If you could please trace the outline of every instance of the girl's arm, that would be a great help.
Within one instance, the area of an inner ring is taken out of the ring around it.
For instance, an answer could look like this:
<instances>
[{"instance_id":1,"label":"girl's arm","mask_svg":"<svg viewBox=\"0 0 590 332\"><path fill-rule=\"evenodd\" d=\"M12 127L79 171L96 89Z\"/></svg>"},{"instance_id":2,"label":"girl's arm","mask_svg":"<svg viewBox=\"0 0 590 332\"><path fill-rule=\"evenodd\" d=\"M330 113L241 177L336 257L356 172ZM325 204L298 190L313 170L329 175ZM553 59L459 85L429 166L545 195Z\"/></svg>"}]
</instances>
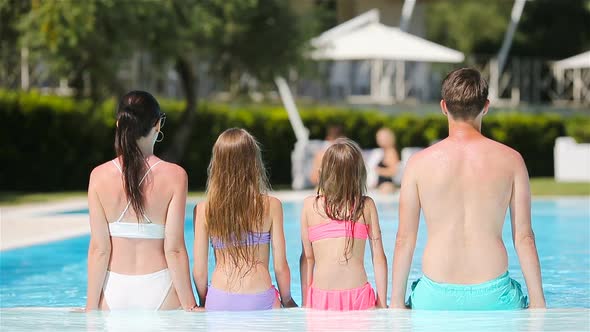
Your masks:
<instances>
[{"instance_id":1,"label":"girl's arm","mask_svg":"<svg viewBox=\"0 0 590 332\"><path fill-rule=\"evenodd\" d=\"M315 198L308 198L304 201L304 205L301 214L301 229L302 251L300 263L301 287L303 306L307 306L307 294L308 288L311 284L312 280L315 261L312 246L308 236L308 230L307 211L313 208L313 203Z\"/></svg>"},{"instance_id":2,"label":"girl's arm","mask_svg":"<svg viewBox=\"0 0 590 332\"><path fill-rule=\"evenodd\" d=\"M87 293L86 310L97 310L98 308L106 274L110 258L111 248L110 235L108 227L108 223L101 203L96 190L96 171L93 171L90 177L88 193L88 201L91 235L88 253L88 274Z\"/></svg>"},{"instance_id":3,"label":"girl's arm","mask_svg":"<svg viewBox=\"0 0 590 332\"><path fill-rule=\"evenodd\" d=\"M269 197L269 208L272 222L271 233L274 272L281 298L281 302L284 307L297 307L297 305L292 298L291 294L290 285L291 280L290 271L287 261L285 240L283 224L283 211L281 202L277 199L273 197Z\"/></svg>"},{"instance_id":4,"label":"girl's arm","mask_svg":"<svg viewBox=\"0 0 590 332\"><path fill-rule=\"evenodd\" d=\"M367 197L365 201L365 215L369 215L369 227L370 233L369 239L376 284L377 292L376 306L379 308L387 308L387 259L385 255L382 243L381 232L377 210L374 201L370 198Z\"/></svg>"},{"instance_id":5,"label":"girl's arm","mask_svg":"<svg viewBox=\"0 0 590 332\"><path fill-rule=\"evenodd\" d=\"M201 203L194 207L194 213L193 217L194 223L194 250L193 255L194 259L193 276L198 295L200 307L204 307L206 298L208 283L208 262L209 250L208 235L206 221L206 203Z\"/></svg>"},{"instance_id":6,"label":"girl's arm","mask_svg":"<svg viewBox=\"0 0 590 332\"><path fill-rule=\"evenodd\" d=\"M166 220L164 247L165 255L173 283L176 290L183 309L187 311L193 310L196 306L195 300L191 285L188 258L184 238L184 232L185 214L188 180L186 172L179 167L178 174L175 174L179 180L179 184L175 186L173 195L169 205Z\"/></svg>"}]
</instances>

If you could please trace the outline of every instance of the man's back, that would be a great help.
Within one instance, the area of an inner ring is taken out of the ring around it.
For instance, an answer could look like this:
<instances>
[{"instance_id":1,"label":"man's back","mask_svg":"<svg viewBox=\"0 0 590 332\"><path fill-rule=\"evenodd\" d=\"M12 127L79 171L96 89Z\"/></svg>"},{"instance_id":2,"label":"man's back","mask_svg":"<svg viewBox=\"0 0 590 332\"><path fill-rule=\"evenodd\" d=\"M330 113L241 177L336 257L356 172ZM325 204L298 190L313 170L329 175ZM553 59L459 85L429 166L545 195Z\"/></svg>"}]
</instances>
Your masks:
<instances>
[{"instance_id":1,"label":"man's back","mask_svg":"<svg viewBox=\"0 0 590 332\"><path fill-rule=\"evenodd\" d=\"M448 120L449 134L447 138L415 155L406 166L400 192L399 221L394 254L392 308L405 308L405 292L415 247L421 210L426 220L428 237L422 264L424 277L413 285L409 301L412 308L442 310L502 310L525 308L528 302L518 282L509 277L507 253L502 238L502 230L507 210L509 207L513 240L529 292L531 307L545 307L538 256L531 224L529 178L523 159L516 151L484 137L481 133L482 120L489 108L488 84L476 69L462 68L453 71L443 80L441 110Z\"/></svg>"},{"instance_id":2,"label":"man's back","mask_svg":"<svg viewBox=\"0 0 590 332\"><path fill-rule=\"evenodd\" d=\"M502 229L507 209L511 198L515 169L520 166L518 153L507 147L484 137L477 131L464 136L450 137L424 150L415 156L409 166L413 168L421 207L426 221L428 238L423 258L423 270L425 275L436 281L448 283L467 284L480 283L494 278L505 272L508 266L506 250L502 238Z\"/></svg>"}]
</instances>

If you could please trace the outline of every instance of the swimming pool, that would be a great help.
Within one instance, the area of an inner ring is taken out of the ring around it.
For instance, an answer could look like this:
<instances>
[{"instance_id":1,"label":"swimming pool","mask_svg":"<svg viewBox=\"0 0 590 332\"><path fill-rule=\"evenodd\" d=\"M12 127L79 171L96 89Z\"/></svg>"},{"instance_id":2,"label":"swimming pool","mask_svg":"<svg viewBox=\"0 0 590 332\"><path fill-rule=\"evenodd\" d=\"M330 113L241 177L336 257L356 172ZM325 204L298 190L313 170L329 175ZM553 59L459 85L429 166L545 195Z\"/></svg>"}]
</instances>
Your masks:
<instances>
[{"instance_id":1,"label":"swimming pool","mask_svg":"<svg viewBox=\"0 0 590 332\"><path fill-rule=\"evenodd\" d=\"M546 199L533 201L533 222L542 267L544 288L549 308L590 308L590 198L570 199ZM85 236L57 242L6 251L0 254L0 308L29 307L81 307L85 304L86 272L86 258L89 236ZM288 262L292 270L292 292L296 302L301 303L298 267L298 259L300 252L300 237L298 224L301 202L284 202ZM22 317L66 317L75 325L77 321L87 324L89 320L107 316L97 314L89 316L69 313L65 310L31 309L5 310L0 311L2 324L13 322L24 329L29 322ZM397 225L397 202L379 201L378 206L383 233L383 239L388 261L391 266L395 233ZM551 310L542 314L546 324L566 317L578 316L577 328L587 327L589 311ZM510 226L506 223L504 233L508 249L511 276L525 285L515 252L510 240ZM183 313L161 313L149 317L164 324L169 321L192 321L193 317ZM357 320L383 321L381 327L386 328L390 325L390 315L380 312L360 315ZM416 316L426 317L425 321L437 321L440 315L409 313L398 313L400 322L407 318L413 322ZM187 213L186 228L186 240L192 264L192 213ZM415 258L421 257L425 241L425 226L421 224ZM501 315L524 321L534 316L531 311ZM273 317L272 321L281 321L286 314L273 312L251 317ZM411 281L420 276L421 266L416 258L410 277ZM289 313L305 321L311 314L300 309ZM373 273L368 259L367 273L372 281ZM492 319L499 315L478 313ZM64 211L64 213L86 213L82 211ZM207 313L208 320L217 316ZM58 322L63 323L64 318L58 318ZM190 205L186 212L193 211ZM450 312L448 317L455 317ZM115 317L115 313L107 317Z\"/></svg>"}]
</instances>

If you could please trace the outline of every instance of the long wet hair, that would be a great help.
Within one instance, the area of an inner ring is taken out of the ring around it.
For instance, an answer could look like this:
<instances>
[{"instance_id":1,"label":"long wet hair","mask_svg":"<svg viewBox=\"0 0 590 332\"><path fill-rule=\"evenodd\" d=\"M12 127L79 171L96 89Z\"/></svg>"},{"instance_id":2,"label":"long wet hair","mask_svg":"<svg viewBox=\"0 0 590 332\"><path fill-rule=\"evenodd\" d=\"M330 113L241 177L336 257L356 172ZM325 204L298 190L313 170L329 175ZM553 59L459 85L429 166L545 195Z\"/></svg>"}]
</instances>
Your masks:
<instances>
[{"instance_id":1,"label":"long wet hair","mask_svg":"<svg viewBox=\"0 0 590 332\"><path fill-rule=\"evenodd\" d=\"M148 167L147 163L138 145L137 140L148 135L154 126L156 126L161 116L160 106L156 99L150 94L144 91L131 91L122 97L118 105L116 117L117 123L115 138L115 147L116 153L121 162L124 187L126 196L135 212L138 219L145 212L144 201L144 194L140 184L141 179Z\"/></svg>"},{"instance_id":2,"label":"long wet hair","mask_svg":"<svg viewBox=\"0 0 590 332\"><path fill-rule=\"evenodd\" d=\"M217 251L231 262L238 271L245 271L244 275L256 265L255 251L257 247L252 245L251 240L248 236L248 232L261 232L263 225L266 206L266 195L269 189L269 184L259 145L255 138L244 129L234 128L225 131L219 136L213 148L213 152L208 171L206 216L208 233L210 237L223 244L224 249Z\"/></svg>"},{"instance_id":3,"label":"long wet hair","mask_svg":"<svg viewBox=\"0 0 590 332\"><path fill-rule=\"evenodd\" d=\"M338 138L326 151L322 160L315 204L316 210L319 207L318 202L323 197L323 211L318 211L332 220L345 221L351 221L346 227L351 227L350 231L351 237L347 236L345 248L345 256L347 261L351 252L354 239L354 223L364 217L364 200L367 189L366 182L367 173L361 150L355 142L346 138Z\"/></svg>"}]
</instances>

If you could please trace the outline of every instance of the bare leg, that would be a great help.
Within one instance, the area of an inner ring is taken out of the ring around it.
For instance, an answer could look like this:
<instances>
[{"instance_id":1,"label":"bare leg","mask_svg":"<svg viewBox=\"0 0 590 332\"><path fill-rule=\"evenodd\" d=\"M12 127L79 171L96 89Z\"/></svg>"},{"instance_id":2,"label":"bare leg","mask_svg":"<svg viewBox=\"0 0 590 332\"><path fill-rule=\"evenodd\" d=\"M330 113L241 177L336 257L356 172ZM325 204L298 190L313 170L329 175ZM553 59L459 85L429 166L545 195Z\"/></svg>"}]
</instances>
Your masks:
<instances>
[{"instance_id":1,"label":"bare leg","mask_svg":"<svg viewBox=\"0 0 590 332\"><path fill-rule=\"evenodd\" d=\"M176 310L181 308L181 304L178 298L174 285L172 285L169 290L165 300L164 301L159 309L160 310Z\"/></svg>"}]
</instances>

